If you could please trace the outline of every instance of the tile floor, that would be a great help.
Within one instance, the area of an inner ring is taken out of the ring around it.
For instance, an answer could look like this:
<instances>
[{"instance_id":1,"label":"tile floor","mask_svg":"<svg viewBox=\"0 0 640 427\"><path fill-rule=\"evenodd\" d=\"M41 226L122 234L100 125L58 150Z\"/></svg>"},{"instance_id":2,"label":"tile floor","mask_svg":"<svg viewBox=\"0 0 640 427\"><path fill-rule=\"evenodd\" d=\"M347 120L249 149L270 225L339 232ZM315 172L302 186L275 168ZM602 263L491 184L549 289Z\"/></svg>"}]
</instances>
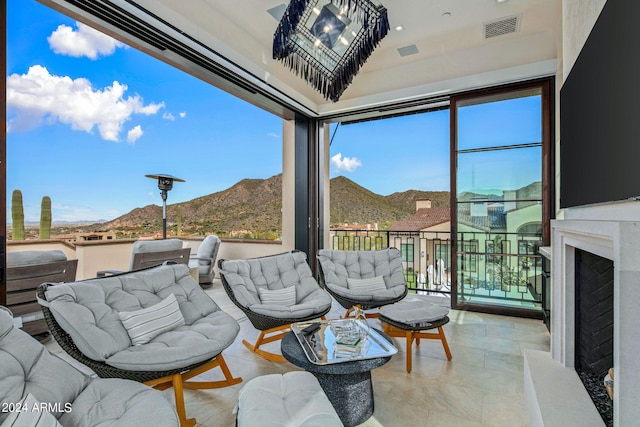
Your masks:
<instances>
[{"instance_id":1,"label":"tile floor","mask_svg":"<svg viewBox=\"0 0 640 427\"><path fill-rule=\"evenodd\" d=\"M394 338L394 342L399 351L390 362L372 372L375 403L375 413L362 427L435 426L475 427L528 426L523 390L523 349L528 348L549 351L550 336L542 321L452 310L449 316L451 320L444 328L453 357L452 361L447 361L440 342L433 340L422 340L420 346L413 349L413 371L406 373L404 339ZM220 307L239 321L241 329L237 339L223 354L233 375L247 381L259 375L284 372L299 369L291 364L269 362L250 352L242 344L242 338L254 343L259 333L238 308L234 306L217 279L207 292ZM199 427L234 427L236 416L232 413L241 383L236 386L214 390L185 390L187 416L197 418ZM335 301L327 318L337 318L345 312ZM213 380L222 378L218 368L201 376ZM64 353L52 339L47 345L50 350L65 357ZM278 351L280 343L271 343L267 349ZM372 326L380 328L379 320L371 319ZM165 394L171 398L172 389Z\"/></svg>"}]
</instances>

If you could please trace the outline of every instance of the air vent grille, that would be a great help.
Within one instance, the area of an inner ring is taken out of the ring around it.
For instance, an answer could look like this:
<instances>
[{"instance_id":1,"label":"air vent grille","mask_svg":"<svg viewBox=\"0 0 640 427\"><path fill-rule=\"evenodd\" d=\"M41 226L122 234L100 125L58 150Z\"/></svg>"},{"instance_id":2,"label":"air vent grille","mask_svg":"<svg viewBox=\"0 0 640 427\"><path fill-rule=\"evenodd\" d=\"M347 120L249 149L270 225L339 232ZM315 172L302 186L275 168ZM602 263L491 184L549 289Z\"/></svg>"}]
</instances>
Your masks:
<instances>
[{"instance_id":1,"label":"air vent grille","mask_svg":"<svg viewBox=\"0 0 640 427\"><path fill-rule=\"evenodd\" d=\"M503 35L517 32L519 29L519 15L503 18L498 20L486 23L484 28L485 30L485 39L487 39Z\"/></svg>"},{"instance_id":2,"label":"air vent grille","mask_svg":"<svg viewBox=\"0 0 640 427\"><path fill-rule=\"evenodd\" d=\"M401 57L417 54L418 52L417 46L414 44L406 46L397 49Z\"/></svg>"}]
</instances>

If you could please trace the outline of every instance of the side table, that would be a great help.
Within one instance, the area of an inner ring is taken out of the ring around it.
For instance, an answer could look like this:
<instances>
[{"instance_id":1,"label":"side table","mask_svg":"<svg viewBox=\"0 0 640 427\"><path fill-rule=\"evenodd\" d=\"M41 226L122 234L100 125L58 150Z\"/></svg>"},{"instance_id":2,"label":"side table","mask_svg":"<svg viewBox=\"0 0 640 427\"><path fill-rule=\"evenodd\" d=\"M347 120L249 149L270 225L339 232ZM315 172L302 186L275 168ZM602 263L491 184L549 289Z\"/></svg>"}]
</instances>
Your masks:
<instances>
[{"instance_id":1,"label":"side table","mask_svg":"<svg viewBox=\"0 0 640 427\"><path fill-rule=\"evenodd\" d=\"M313 374L317 379L345 427L351 427L361 424L371 417L374 411L374 404L373 389L370 371L385 364L391 359L391 356L322 365L313 364L309 361L297 339L291 331L281 340L281 347L282 355L291 363ZM382 337L391 343L391 338L378 331Z\"/></svg>"}]
</instances>

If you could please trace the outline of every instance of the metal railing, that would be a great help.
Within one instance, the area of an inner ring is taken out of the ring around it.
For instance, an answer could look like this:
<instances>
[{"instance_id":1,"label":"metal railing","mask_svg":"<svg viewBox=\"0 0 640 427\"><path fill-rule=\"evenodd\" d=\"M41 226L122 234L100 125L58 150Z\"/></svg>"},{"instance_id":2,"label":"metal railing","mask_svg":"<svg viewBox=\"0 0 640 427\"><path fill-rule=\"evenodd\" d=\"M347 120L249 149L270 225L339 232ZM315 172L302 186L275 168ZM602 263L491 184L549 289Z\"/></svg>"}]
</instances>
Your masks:
<instances>
[{"instance_id":1,"label":"metal railing","mask_svg":"<svg viewBox=\"0 0 640 427\"><path fill-rule=\"evenodd\" d=\"M457 297L459 301L468 301L525 306L529 308L538 308L541 302L542 286L542 261L537 249L542 245L542 236L536 233L478 232L457 232ZM450 231L389 231L342 229L330 229L330 249L357 250L377 250L389 247L395 247L401 251L404 270L409 290L418 293L451 295L452 282L451 235Z\"/></svg>"}]
</instances>

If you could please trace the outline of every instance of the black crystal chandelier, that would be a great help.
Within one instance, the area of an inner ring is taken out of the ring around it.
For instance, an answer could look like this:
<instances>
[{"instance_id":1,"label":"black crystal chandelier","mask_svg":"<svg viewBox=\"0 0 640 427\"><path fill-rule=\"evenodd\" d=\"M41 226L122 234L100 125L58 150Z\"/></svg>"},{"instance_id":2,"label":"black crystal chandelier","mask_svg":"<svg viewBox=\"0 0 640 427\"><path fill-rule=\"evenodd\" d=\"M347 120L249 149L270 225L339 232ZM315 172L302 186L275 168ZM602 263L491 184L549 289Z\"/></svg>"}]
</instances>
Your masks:
<instances>
[{"instance_id":1,"label":"black crystal chandelier","mask_svg":"<svg viewBox=\"0 0 640 427\"><path fill-rule=\"evenodd\" d=\"M388 34L389 26L386 9L380 5L375 5L371 0L291 0L274 34L273 57L281 61L299 76L307 81L327 99L336 102L382 39Z\"/></svg>"}]
</instances>

